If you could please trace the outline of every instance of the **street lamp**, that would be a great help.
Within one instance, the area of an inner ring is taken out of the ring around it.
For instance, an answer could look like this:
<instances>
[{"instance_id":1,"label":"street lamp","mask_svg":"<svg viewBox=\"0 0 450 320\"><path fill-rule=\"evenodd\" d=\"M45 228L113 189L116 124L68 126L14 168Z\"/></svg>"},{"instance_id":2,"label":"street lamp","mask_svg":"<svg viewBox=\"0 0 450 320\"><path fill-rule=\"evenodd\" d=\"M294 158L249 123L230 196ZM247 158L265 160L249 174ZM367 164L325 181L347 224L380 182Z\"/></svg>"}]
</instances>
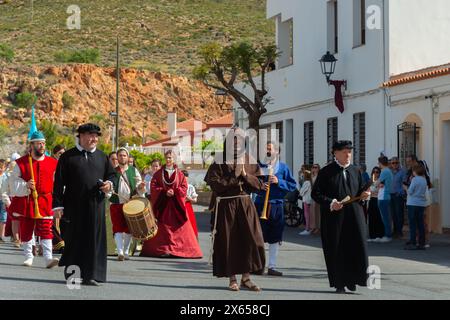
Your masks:
<instances>
[{"instance_id":1,"label":"street lamp","mask_svg":"<svg viewBox=\"0 0 450 320\"><path fill-rule=\"evenodd\" d=\"M327 83L330 83L330 78L334 73L337 60L328 50L327 53L324 55L322 57L319 61L320 61L322 72L326 77L327 81Z\"/></svg>"},{"instance_id":2,"label":"street lamp","mask_svg":"<svg viewBox=\"0 0 450 320\"><path fill-rule=\"evenodd\" d=\"M344 106L342 92L341 88L343 85L346 91L347 89L347 80L331 80L331 76L334 74L337 60L328 50L322 57L319 61L321 65L322 74L325 75L328 85L333 85L335 88L335 104L338 109L342 114L344 111Z\"/></svg>"},{"instance_id":3,"label":"street lamp","mask_svg":"<svg viewBox=\"0 0 450 320\"><path fill-rule=\"evenodd\" d=\"M228 94L225 90L221 89L217 89L215 93L215 97L216 103L220 106L221 110L223 110L230 111L235 109L231 108L233 109L226 108L223 108L227 102Z\"/></svg>"}]
</instances>

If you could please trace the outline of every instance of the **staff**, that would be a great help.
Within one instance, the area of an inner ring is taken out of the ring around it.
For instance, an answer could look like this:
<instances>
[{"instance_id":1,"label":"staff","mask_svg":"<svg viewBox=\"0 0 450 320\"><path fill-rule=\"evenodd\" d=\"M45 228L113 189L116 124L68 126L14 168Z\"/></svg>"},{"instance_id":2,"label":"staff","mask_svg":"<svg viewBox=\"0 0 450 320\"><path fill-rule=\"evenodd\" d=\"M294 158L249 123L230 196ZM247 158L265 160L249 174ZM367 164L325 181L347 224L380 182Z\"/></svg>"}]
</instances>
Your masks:
<instances>
[{"instance_id":1,"label":"staff","mask_svg":"<svg viewBox=\"0 0 450 320\"><path fill-rule=\"evenodd\" d=\"M38 202L38 194L36 190L36 187L34 187L33 191L32 189L32 194L34 202L34 219L41 219L42 217L40 214ZM35 182L34 176L34 172L33 168L32 159L31 153L30 153L28 158L30 167L31 179Z\"/></svg>"}]
</instances>

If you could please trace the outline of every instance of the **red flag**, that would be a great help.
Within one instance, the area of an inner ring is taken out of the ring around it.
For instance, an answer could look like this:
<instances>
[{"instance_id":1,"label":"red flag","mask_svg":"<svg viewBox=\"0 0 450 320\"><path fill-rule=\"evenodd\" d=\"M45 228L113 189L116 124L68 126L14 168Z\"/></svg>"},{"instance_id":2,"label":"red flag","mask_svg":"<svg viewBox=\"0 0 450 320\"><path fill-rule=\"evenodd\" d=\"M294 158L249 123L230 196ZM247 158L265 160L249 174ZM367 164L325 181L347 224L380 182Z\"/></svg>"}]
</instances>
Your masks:
<instances>
[{"instance_id":1,"label":"red flag","mask_svg":"<svg viewBox=\"0 0 450 320\"><path fill-rule=\"evenodd\" d=\"M344 80L337 81L333 80L330 80L330 84L334 86L335 88L335 104L339 111L342 113L344 112L344 105L342 92L341 87L347 82Z\"/></svg>"}]
</instances>

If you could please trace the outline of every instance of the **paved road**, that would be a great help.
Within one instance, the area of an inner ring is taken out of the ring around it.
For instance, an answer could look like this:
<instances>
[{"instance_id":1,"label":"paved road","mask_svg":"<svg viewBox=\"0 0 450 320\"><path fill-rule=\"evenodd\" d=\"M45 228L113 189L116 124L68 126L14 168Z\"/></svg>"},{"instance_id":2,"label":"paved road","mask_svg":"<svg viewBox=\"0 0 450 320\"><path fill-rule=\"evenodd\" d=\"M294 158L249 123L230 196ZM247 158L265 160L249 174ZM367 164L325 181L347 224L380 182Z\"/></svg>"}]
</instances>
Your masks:
<instances>
[{"instance_id":1,"label":"paved road","mask_svg":"<svg viewBox=\"0 0 450 320\"><path fill-rule=\"evenodd\" d=\"M356 294L337 295L329 288L319 236L301 237L296 233L300 230L288 228L279 258L280 269L286 275L280 278L264 276L255 277L255 281L263 288L263 292L257 293L243 291L233 292L226 290L228 280L212 278L212 269L207 263L209 252L209 215L201 212L202 208L197 206L200 244L205 258L196 260L165 259L133 257L131 261L119 262L113 257L108 258L108 282L101 287L83 287L79 290L69 290L65 285L60 268L50 270L44 269L42 258L36 258L33 268L22 267L23 258L20 251L12 247L9 243L0 245L0 299L126 299L229 300L239 299L252 300L272 300L363 299L450 299L450 236L437 236L433 238L432 247L426 251L404 251L400 240L387 244L369 244L370 264L379 266L381 270L381 290L371 290L362 287Z\"/></svg>"}]
</instances>

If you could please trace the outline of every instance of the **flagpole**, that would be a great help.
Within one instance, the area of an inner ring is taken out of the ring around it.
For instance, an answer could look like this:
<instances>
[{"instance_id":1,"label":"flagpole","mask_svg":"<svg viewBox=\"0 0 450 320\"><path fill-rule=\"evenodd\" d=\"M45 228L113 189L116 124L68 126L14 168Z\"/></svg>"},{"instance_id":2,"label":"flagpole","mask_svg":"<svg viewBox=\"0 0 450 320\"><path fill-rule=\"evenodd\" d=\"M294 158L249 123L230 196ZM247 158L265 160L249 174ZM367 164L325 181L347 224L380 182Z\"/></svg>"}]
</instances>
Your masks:
<instances>
[{"instance_id":1,"label":"flagpole","mask_svg":"<svg viewBox=\"0 0 450 320\"><path fill-rule=\"evenodd\" d=\"M119 54L119 37L117 34L117 38L116 59L116 112L115 139L115 148L117 149L119 146L119 87L120 75Z\"/></svg>"}]
</instances>

